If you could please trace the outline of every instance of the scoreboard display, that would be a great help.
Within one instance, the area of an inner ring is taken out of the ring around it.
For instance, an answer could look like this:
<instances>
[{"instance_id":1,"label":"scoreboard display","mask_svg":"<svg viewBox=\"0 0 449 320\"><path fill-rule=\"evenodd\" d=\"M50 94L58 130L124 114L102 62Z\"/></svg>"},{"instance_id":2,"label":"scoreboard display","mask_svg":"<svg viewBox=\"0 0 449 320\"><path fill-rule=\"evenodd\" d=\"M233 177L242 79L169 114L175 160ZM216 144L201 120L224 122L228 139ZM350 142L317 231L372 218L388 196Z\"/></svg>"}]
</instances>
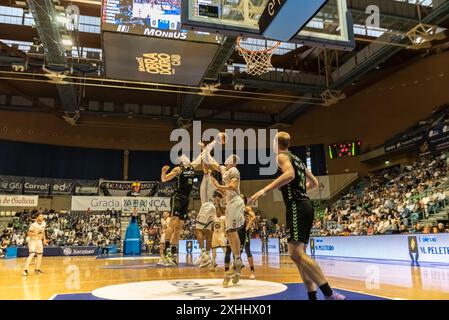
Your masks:
<instances>
[{"instance_id":1,"label":"scoreboard display","mask_svg":"<svg viewBox=\"0 0 449 320\"><path fill-rule=\"evenodd\" d=\"M188 31L181 28L181 0L102 0L102 30L107 31L124 33L177 40L184 40L216 43L220 43L223 37L219 35L213 35L203 32ZM214 15L213 11L208 13L203 9L204 14L209 14Z\"/></svg>"},{"instance_id":2,"label":"scoreboard display","mask_svg":"<svg viewBox=\"0 0 449 320\"><path fill-rule=\"evenodd\" d=\"M356 142L351 142L337 143L329 145L328 148L329 157L331 160L341 158L348 157L352 157L356 156L360 154L361 142L359 141L354 141Z\"/></svg>"}]
</instances>

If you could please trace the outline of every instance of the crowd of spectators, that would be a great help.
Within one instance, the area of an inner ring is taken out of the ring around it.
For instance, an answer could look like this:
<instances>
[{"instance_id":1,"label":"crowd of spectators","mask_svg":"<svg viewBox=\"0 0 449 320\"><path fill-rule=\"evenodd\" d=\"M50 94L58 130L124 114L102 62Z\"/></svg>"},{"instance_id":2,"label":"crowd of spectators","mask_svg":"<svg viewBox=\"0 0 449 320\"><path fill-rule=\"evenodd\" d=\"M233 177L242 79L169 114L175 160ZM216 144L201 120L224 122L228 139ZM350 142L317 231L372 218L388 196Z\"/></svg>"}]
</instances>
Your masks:
<instances>
[{"instance_id":1,"label":"crowd of spectators","mask_svg":"<svg viewBox=\"0 0 449 320\"><path fill-rule=\"evenodd\" d=\"M26 245L27 233L30 225L37 214L42 213L46 223L46 233L49 246L107 246L113 244L120 244L121 240L120 229L120 216L118 212L114 211L107 211L102 213L86 212L60 212L44 209L46 210L25 210L21 212L17 212L8 226L0 235L0 242L10 246L22 246Z\"/></svg>"},{"instance_id":2,"label":"crowd of spectators","mask_svg":"<svg viewBox=\"0 0 449 320\"><path fill-rule=\"evenodd\" d=\"M445 154L435 158L423 158L411 165L394 167L370 173L358 184L331 206L326 208L324 215L314 221L312 236L339 236L414 233L438 233L449 232L449 224L439 223L426 224L418 222L430 217L439 211L449 209L449 157ZM109 210L105 212L61 212L40 209L17 212L7 227L0 234L0 256L3 256L7 246L25 246L29 226L38 213L43 213L47 226L47 238L49 246L108 246L114 244L121 248L121 216L119 212ZM263 242L270 238L280 238L281 252L287 251L287 238L288 230L274 219L268 220L256 209L256 220L250 232L252 238L261 238ZM144 249L150 252L158 252L160 243L162 212L151 212L139 215L139 221ZM189 213L180 238L186 240L195 239L194 230L197 211L193 210Z\"/></svg>"},{"instance_id":3,"label":"crowd of spectators","mask_svg":"<svg viewBox=\"0 0 449 320\"><path fill-rule=\"evenodd\" d=\"M315 220L312 234L322 236L337 236L412 233L435 233L448 232L449 225L441 223L423 224L418 221L429 218L441 210L445 210L449 203L449 159L446 154L433 158L423 158L411 165L403 166L397 166L387 169L373 172L363 179L358 185L336 202L333 206L326 208L323 217Z\"/></svg>"}]
</instances>

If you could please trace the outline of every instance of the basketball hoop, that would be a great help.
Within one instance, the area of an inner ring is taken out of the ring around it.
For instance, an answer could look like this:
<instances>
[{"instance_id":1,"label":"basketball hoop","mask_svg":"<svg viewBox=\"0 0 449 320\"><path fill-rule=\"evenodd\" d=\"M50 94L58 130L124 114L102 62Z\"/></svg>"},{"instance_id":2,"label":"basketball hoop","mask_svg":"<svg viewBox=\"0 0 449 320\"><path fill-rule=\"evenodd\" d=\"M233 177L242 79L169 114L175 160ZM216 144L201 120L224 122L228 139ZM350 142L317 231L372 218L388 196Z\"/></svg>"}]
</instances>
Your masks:
<instances>
[{"instance_id":1,"label":"basketball hoop","mask_svg":"<svg viewBox=\"0 0 449 320\"><path fill-rule=\"evenodd\" d=\"M263 50L251 50L243 47L245 44L242 43L242 37L238 37L237 40L236 47L240 55L244 58L247 65L247 73L251 75L258 76L269 72L272 67L271 60L273 53L273 51L281 45L281 42L275 42L274 45Z\"/></svg>"}]
</instances>

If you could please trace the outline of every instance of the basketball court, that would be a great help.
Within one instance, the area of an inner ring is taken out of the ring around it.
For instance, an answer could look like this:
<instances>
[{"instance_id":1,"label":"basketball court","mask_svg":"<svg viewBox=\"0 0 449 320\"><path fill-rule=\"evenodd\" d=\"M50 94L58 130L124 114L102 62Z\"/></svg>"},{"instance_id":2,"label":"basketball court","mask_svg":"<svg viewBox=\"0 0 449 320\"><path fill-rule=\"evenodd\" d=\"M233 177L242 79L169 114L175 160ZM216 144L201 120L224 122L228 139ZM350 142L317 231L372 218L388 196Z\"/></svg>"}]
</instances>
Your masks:
<instances>
[{"instance_id":1,"label":"basketball court","mask_svg":"<svg viewBox=\"0 0 449 320\"><path fill-rule=\"evenodd\" d=\"M255 150L272 150L272 130L289 132L289 149L317 181L315 190L303 193L313 201L315 213L307 254L318 264L331 287L350 300L449 300L449 228L449 183L443 157L449 151L449 78L449 0L421 1L376 1L368 6L364 1L342 0L81 0L67 1L35 0L10 2L0 0L0 154L0 232L5 258L0 258L0 300L309 300L308 289L288 253L280 253L281 240L291 236L282 195L278 190L265 194L252 206L258 217L252 241L262 242L264 226L272 229L266 255L258 247L254 252L255 279L250 279L251 271L246 255L242 253L244 267L238 284L223 288L224 254L219 250L216 271L193 264L200 252L193 235L183 238L194 225L182 229L180 238L163 252L179 253L177 265L161 266L158 251L150 251L154 241L160 246L161 212L173 210L172 196L180 185L163 181L162 166L176 167L171 152L184 133L189 139L188 157L194 158L201 152L199 142L209 143L225 130L240 130L241 145L226 149L243 155L238 177L239 190L249 198L276 178L276 173L264 176L259 169L271 163L245 156ZM43 213L54 235L52 245L43 249L42 275L33 272L36 260L23 275L29 251L24 238L31 220L22 219L23 212ZM200 184L206 171L196 169L187 203L190 222L201 207ZM318 301L331 297L317 288ZM202 139L207 128L218 132ZM401 184L394 184L410 173L411 177ZM57 218L49 218L49 210L60 214ZM96 242L91 235L103 232ZM385 230L379 224L389 221ZM119 213L111 218L111 210Z\"/></svg>"},{"instance_id":2,"label":"basketball court","mask_svg":"<svg viewBox=\"0 0 449 320\"><path fill-rule=\"evenodd\" d=\"M124 258L120 257L103 259L92 257L49 257L45 263L46 274L37 276L33 275L23 279L20 272L25 259L2 261L2 288L1 299L13 299L94 300L101 299L124 300L227 300L231 299L280 300L308 300L295 266L286 255L256 255L255 262L258 280L248 280L249 271L244 269L242 277L242 283L234 287L223 289L221 285L222 268L214 272L199 269L193 265L191 257L182 256L179 267L161 268L156 265L158 257ZM351 300L375 300L379 299L400 300L445 300L449 298L449 288L446 284L449 273L448 265L425 265L418 267L395 261L370 261L320 258L316 260L337 289L342 292Z\"/></svg>"}]
</instances>

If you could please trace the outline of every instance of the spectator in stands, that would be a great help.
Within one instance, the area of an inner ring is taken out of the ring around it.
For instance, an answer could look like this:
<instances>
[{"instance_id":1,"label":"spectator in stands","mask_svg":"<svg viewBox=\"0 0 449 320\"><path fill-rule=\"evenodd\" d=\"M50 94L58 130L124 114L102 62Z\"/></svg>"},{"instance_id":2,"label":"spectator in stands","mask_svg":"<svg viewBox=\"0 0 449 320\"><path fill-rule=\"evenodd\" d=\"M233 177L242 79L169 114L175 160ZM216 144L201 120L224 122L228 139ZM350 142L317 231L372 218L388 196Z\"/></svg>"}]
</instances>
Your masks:
<instances>
[{"instance_id":1,"label":"spectator in stands","mask_svg":"<svg viewBox=\"0 0 449 320\"><path fill-rule=\"evenodd\" d=\"M4 239L1 240L0 251L0 258L2 258L6 256L6 252L7 246L8 248L7 241Z\"/></svg>"},{"instance_id":2,"label":"spectator in stands","mask_svg":"<svg viewBox=\"0 0 449 320\"><path fill-rule=\"evenodd\" d=\"M437 229L437 233L444 233L448 232L445 228L444 224L442 223L438 223Z\"/></svg>"},{"instance_id":3,"label":"spectator in stands","mask_svg":"<svg viewBox=\"0 0 449 320\"><path fill-rule=\"evenodd\" d=\"M364 187L356 192L358 185L337 201L333 206L326 208L323 219L314 222L314 233L318 235L347 235L349 230L350 235L371 234L391 234L400 233L423 218L428 217L444 207L449 191L449 180L448 176L449 168L446 156L434 158L423 158L411 165L400 168L399 166L375 172L370 173L363 180ZM415 227L406 231L410 232L421 232L425 230L419 225L418 231ZM432 231L427 227L426 231Z\"/></svg>"}]
</instances>

